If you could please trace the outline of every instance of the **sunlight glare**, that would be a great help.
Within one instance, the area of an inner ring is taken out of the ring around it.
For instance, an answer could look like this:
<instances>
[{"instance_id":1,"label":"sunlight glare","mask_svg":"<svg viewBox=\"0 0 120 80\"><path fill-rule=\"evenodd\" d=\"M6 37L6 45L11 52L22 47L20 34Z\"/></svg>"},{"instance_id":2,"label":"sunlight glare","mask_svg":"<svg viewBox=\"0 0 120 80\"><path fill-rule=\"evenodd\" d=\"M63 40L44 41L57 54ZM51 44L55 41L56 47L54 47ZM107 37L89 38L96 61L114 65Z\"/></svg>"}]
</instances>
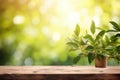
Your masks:
<instances>
[{"instance_id":1,"label":"sunlight glare","mask_svg":"<svg viewBox=\"0 0 120 80\"><path fill-rule=\"evenodd\" d=\"M40 13L44 13L43 14L47 12L48 9L52 6L55 1L56 0L45 0L43 4L39 9Z\"/></svg>"},{"instance_id":2,"label":"sunlight glare","mask_svg":"<svg viewBox=\"0 0 120 80\"><path fill-rule=\"evenodd\" d=\"M15 24L22 24L24 21L24 17L22 15L18 15L14 17L13 22Z\"/></svg>"},{"instance_id":3,"label":"sunlight glare","mask_svg":"<svg viewBox=\"0 0 120 80\"><path fill-rule=\"evenodd\" d=\"M26 27L24 30L24 34L32 38L37 36L38 32L37 29L30 27Z\"/></svg>"},{"instance_id":4,"label":"sunlight glare","mask_svg":"<svg viewBox=\"0 0 120 80\"><path fill-rule=\"evenodd\" d=\"M58 32L54 32L52 37L53 41L58 41L60 38L60 34Z\"/></svg>"},{"instance_id":5,"label":"sunlight glare","mask_svg":"<svg viewBox=\"0 0 120 80\"><path fill-rule=\"evenodd\" d=\"M67 20L68 26L72 29L74 29L75 25L79 23L80 23L80 21L79 14L75 13L76 12L72 12L68 15Z\"/></svg>"}]
</instances>

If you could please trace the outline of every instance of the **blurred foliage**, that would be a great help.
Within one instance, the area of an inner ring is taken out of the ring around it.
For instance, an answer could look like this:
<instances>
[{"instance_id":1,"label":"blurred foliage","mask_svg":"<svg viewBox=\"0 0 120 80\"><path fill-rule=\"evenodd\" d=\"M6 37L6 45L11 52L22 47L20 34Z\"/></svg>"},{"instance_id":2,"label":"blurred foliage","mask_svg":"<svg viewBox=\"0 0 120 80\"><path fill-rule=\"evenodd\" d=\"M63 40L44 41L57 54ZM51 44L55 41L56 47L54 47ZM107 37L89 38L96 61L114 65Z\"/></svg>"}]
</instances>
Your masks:
<instances>
[{"instance_id":1,"label":"blurred foliage","mask_svg":"<svg viewBox=\"0 0 120 80\"><path fill-rule=\"evenodd\" d=\"M69 65L73 64L71 62L74 56L78 55L76 54L68 51L66 47L66 39L69 34L72 34L74 28L77 22L78 23L80 24L83 30L83 35L84 33L84 29L88 27L89 27L91 20L94 20L97 26L107 29L110 28L108 23L111 20L115 21L119 23L120 21L120 0L0 0L0 65ZM82 65L88 65L86 58L84 58L77 64ZM112 60L110 62L109 60L109 65L116 65L116 64L115 62L114 64Z\"/></svg>"}]
</instances>

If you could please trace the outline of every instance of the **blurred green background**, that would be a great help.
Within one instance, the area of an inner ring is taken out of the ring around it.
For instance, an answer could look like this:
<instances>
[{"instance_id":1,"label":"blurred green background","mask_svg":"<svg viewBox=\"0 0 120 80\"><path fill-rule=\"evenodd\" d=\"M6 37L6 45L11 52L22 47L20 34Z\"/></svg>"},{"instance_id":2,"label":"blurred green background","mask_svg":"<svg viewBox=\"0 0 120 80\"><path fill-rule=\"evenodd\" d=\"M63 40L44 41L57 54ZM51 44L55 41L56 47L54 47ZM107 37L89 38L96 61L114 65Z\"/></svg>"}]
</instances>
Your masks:
<instances>
[{"instance_id":1,"label":"blurred green background","mask_svg":"<svg viewBox=\"0 0 120 80\"><path fill-rule=\"evenodd\" d=\"M73 52L69 52L68 50L68 46L66 46L67 38L72 35L76 24L79 23L83 30L88 29L90 24L91 24L91 20L94 20L97 26L105 28L109 28L110 26L109 21L111 21L112 20L118 22L116 23L120 23L120 0L0 0L0 65L71 65L72 63L72 59L77 55ZM89 65L86 58L82 58L77 65ZM107 65L119 65L113 60L109 60Z\"/></svg>"}]
</instances>

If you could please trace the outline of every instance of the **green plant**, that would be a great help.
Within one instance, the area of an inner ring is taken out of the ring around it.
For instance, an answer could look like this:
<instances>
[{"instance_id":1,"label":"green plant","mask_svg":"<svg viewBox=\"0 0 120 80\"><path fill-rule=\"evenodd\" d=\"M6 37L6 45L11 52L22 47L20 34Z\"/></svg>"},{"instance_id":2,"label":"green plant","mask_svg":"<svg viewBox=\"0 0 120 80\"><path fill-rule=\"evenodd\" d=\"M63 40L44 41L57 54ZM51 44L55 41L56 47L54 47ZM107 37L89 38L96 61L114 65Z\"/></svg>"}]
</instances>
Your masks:
<instances>
[{"instance_id":1,"label":"green plant","mask_svg":"<svg viewBox=\"0 0 120 80\"><path fill-rule=\"evenodd\" d=\"M92 20L91 29L90 27L91 34L87 34L83 37L86 39L87 39L87 43L86 46L88 46L84 49L87 51L88 55L88 60L90 64L94 59L96 57L100 60L102 60L106 55L107 57L109 53L107 49L107 48L110 42L110 41L107 35L105 35L105 30L100 30L97 34L96 31L96 27L94 22Z\"/></svg>"},{"instance_id":2,"label":"green plant","mask_svg":"<svg viewBox=\"0 0 120 80\"><path fill-rule=\"evenodd\" d=\"M99 58L97 59L101 60L105 57L108 56L106 57L111 57L117 59L117 61L119 61L120 45L118 45L118 36L120 41L120 35L119 33L110 37L109 37L108 33L109 34L108 32L117 32L119 31L120 33L120 26L118 29L118 25L115 23L111 22L113 25L114 23L114 26L115 30L107 30L109 31L102 30L98 30L98 34L97 31L97 29L93 20L90 28L90 33L85 33L84 35L80 34L81 30L80 32L80 28L78 24L77 24L72 37L67 43L67 45L71 46L70 47L70 51L75 51L79 52L78 56L77 56L73 59L73 63L77 63L81 58L83 56L87 56L88 58L88 62L91 63L95 58ZM117 40L115 43L114 40Z\"/></svg>"},{"instance_id":3,"label":"green plant","mask_svg":"<svg viewBox=\"0 0 120 80\"><path fill-rule=\"evenodd\" d=\"M86 56L87 54L86 55L86 50L84 49L86 46L86 41L83 40L83 36L85 36L81 34L81 31L79 25L77 24L75 29L74 32L74 33L67 43L68 47L69 45L70 47L69 51L75 51L79 52L78 56L75 57L73 61L73 63L77 63L80 59L82 56Z\"/></svg>"},{"instance_id":4,"label":"green plant","mask_svg":"<svg viewBox=\"0 0 120 80\"><path fill-rule=\"evenodd\" d=\"M105 32L109 33L107 34L112 33L112 35L110 37L110 41L111 41L109 45L109 49L110 53L109 53L111 58L115 58L113 59L117 60L118 63L120 63L120 25L119 25L115 22L114 21L110 21L111 25L112 23L112 28L114 28L109 30Z\"/></svg>"}]
</instances>

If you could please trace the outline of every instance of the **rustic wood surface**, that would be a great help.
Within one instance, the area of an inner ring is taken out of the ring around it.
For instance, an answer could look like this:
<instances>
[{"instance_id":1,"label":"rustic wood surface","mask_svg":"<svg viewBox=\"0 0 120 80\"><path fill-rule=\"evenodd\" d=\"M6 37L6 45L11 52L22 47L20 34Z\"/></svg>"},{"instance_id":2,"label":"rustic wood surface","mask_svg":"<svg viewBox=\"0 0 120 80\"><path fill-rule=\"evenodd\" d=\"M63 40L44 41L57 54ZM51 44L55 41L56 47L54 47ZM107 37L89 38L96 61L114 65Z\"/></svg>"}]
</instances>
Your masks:
<instances>
[{"instance_id":1,"label":"rustic wood surface","mask_svg":"<svg viewBox=\"0 0 120 80\"><path fill-rule=\"evenodd\" d=\"M0 80L120 80L120 66L109 66L106 68L96 68L93 66L0 66Z\"/></svg>"}]
</instances>

